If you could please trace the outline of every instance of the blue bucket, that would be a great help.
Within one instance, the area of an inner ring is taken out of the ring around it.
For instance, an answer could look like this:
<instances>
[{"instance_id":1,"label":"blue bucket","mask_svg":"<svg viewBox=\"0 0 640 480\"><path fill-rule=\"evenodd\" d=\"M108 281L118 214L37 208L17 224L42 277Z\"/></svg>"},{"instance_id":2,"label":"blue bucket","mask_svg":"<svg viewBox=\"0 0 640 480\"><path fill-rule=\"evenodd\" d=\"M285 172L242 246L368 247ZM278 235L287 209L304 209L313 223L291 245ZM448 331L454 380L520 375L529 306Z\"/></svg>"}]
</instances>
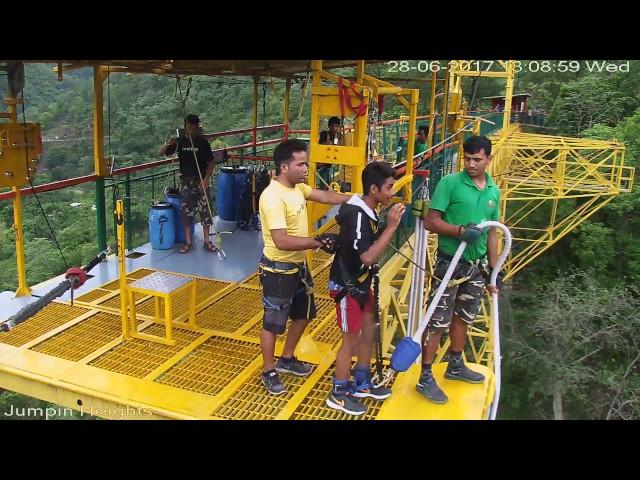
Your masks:
<instances>
[{"instance_id":1,"label":"blue bucket","mask_svg":"<svg viewBox=\"0 0 640 480\"><path fill-rule=\"evenodd\" d=\"M172 248L175 242L175 223L172 205L166 202L162 202L151 206L149 213L149 232L150 242L153 249L163 250Z\"/></svg>"}]
</instances>

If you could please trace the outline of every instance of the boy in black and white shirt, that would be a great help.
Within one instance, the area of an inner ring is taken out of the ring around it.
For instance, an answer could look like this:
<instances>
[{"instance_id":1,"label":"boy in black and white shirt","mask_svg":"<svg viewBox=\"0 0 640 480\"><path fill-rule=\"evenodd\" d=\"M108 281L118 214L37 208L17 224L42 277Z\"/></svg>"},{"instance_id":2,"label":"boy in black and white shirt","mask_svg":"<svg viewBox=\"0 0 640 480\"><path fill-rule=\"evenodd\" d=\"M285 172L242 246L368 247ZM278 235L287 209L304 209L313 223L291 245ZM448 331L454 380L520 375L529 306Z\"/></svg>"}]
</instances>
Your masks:
<instances>
[{"instance_id":1,"label":"boy in black and white shirt","mask_svg":"<svg viewBox=\"0 0 640 480\"><path fill-rule=\"evenodd\" d=\"M374 345L375 326L374 321L374 301L371 289L373 275L371 269L388 244L399 225L405 208L402 204L393 205L388 216L388 225L378 237L378 218L374 210L380 204L389 204L392 198L396 172L387 162L373 162L365 167L362 173L362 180L365 196L355 195L340 207L336 220L341 228L338 238L338 247L331 267L329 279L329 292L336 302L337 321L343 335L342 344L336 358L336 369L332 390L326 401L327 406L355 415L366 413L366 408L357 398L369 397L382 400L391 395L391 390L384 387L374 387L371 382L370 363ZM358 361L354 371L354 384L349 383L351 356L356 347L358 354Z\"/></svg>"}]
</instances>

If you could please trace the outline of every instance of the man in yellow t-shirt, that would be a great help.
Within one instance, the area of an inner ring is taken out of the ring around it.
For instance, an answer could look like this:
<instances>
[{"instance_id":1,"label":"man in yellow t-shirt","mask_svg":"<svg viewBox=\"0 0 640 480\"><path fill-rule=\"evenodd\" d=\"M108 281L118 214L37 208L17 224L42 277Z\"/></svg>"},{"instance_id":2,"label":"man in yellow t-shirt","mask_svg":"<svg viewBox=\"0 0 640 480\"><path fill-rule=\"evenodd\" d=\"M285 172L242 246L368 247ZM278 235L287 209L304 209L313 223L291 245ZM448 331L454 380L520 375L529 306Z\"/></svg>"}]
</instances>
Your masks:
<instances>
[{"instance_id":1,"label":"man in yellow t-shirt","mask_svg":"<svg viewBox=\"0 0 640 480\"><path fill-rule=\"evenodd\" d=\"M346 202L351 197L328 190L313 189L304 183L308 172L307 144L298 140L286 140L276 147L273 158L276 168L276 176L260 197L259 208L264 244L264 252L259 265L260 279L263 291L264 318L260 339L264 363L262 381L269 393L276 395L285 393L285 388L279 379L278 373L287 373L302 376L310 374L312 370L310 366L297 360L294 355L297 344L310 320L316 317L316 307L312 290L313 282L309 270L305 262L306 250L323 246L325 242L309 237L306 201L310 200L321 203L337 205ZM286 339L281 358L274 364L274 352L277 335L284 333L288 317L293 320Z\"/></svg>"}]
</instances>

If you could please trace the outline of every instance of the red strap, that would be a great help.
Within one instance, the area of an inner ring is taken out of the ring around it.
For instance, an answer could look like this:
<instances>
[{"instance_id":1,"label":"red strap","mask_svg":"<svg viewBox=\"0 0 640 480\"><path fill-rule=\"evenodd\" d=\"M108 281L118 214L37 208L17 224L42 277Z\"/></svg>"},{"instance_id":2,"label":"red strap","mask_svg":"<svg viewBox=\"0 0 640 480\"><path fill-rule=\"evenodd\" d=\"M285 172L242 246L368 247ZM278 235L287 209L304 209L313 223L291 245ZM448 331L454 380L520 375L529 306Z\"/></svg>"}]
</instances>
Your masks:
<instances>
[{"instance_id":1,"label":"red strap","mask_svg":"<svg viewBox=\"0 0 640 480\"><path fill-rule=\"evenodd\" d=\"M65 277L67 279L72 276L76 276L76 281L74 285L76 289L83 285L87 279L87 275L85 271L80 267L72 267L67 270Z\"/></svg>"},{"instance_id":2,"label":"red strap","mask_svg":"<svg viewBox=\"0 0 640 480\"><path fill-rule=\"evenodd\" d=\"M367 110L367 104L364 100L364 94L356 92L354 88L352 83L346 88L343 83L342 78L338 78L338 84L340 101L341 113L344 118L344 108L343 103L346 103L350 110L354 112L357 117L365 115ZM349 92L350 89L353 92L354 96L360 100L360 104L356 107L354 107L351 101L351 95Z\"/></svg>"}]
</instances>

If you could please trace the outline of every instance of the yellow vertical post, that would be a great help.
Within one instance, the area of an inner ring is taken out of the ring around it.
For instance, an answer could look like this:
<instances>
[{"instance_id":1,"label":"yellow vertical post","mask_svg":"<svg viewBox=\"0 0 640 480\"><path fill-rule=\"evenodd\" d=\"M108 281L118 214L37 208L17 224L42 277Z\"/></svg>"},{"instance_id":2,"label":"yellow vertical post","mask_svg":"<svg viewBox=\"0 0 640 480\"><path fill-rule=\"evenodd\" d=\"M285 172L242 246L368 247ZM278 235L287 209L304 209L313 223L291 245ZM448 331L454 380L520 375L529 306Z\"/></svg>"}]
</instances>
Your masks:
<instances>
[{"instance_id":1,"label":"yellow vertical post","mask_svg":"<svg viewBox=\"0 0 640 480\"><path fill-rule=\"evenodd\" d=\"M368 108L367 111L363 116L356 117L354 132L354 146L365 147L366 143L368 124ZM361 175L367 160L366 156L360 165L354 166L352 168L351 191L357 193L363 193L363 188ZM359 85L363 85L364 81L365 67L365 60L359 60L357 64L357 74L356 83ZM365 101L367 101L367 97L365 97Z\"/></svg>"},{"instance_id":2,"label":"yellow vertical post","mask_svg":"<svg viewBox=\"0 0 640 480\"><path fill-rule=\"evenodd\" d=\"M256 153L257 134L258 114L258 87L260 76L256 75L253 78L254 82L253 97L253 113L252 126L253 130L252 137L253 148L252 153L255 157Z\"/></svg>"},{"instance_id":3,"label":"yellow vertical post","mask_svg":"<svg viewBox=\"0 0 640 480\"><path fill-rule=\"evenodd\" d=\"M104 156L104 125L103 116L104 94L103 84L107 77L107 72L95 65L93 78L94 82L93 115L94 162L94 171L97 176L103 177L108 175L107 167Z\"/></svg>"},{"instance_id":4,"label":"yellow vertical post","mask_svg":"<svg viewBox=\"0 0 640 480\"><path fill-rule=\"evenodd\" d=\"M129 307L129 332L133 333L137 332L137 320L135 298L135 291L128 289Z\"/></svg>"},{"instance_id":5,"label":"yellow vertical post","mask_svg":"<svg viewBox=\"0 0 640 480\"><path fill-rule=\"evenodd\" d=\"M130 333L130 329L128 321L127 308L128 298L133 303L136 299L129 295L126 279L126 267L125 263L126 259L125 255L126 249L125 241L124 212L124 207L123 200L119 199L116 202L116 210L115 210L117 229L117 252L119 264L120 295L121 303L121 314L123 334L124 338L128 340L131 338ZM133 325L134 331L137 326Z\"/></svg>"},{"instance_id":6,"label":"yellow vertical post","mask_svg":"<svg viewBox=\"0 0 640 480\"><path fill-rule=\"evenodd\" d=\"M160 297L154 296L154 318L155 322L159 323L161 318L160 313Z\"/></svg>"},{"instance_id":7,"label":"yellow vertical post","mask_svg":"<svg viewBox=\"0 0 640 480\"><path fill-rule=\"evenodd\" d=\"M172 299L170 295L169 295L164 298L165 306L165 329L166 337L169 342L173 342L173 334L172 330L173 312Z\"/></svg>"},{"instance_id":8,"label":"yellow vertical post","mask_svg":"<svg viewBox=\"0 0 640 480\"><path fill-rule=\"evenodd\" d=\"M16 297L31 295L31 290L28 286L26 278L26 273L25 248L23 223L21 199L20 189L15 186L11 188L15 195L13 202L14 223L13 226L15 236L16 248L16 255L18 282L18 288L15 293ZM10 123L17 123L17 104L22 102L16 98L10 83L7 96L4 101L7 105L7 111Z\"/></svg>"},{"instance_id":9,"label":"yellow vertical post","mask_svg":"<svg viewBox=\"0 0 640 480\"><path fill-rule=\"evenodd\" d=\"M290 98L291 84L291 79L287 77L285 87L285 93L284 108L283 123L285 124L284 139L288 139L290 127L289 124Z\"/></svg>"},{"instance_id":10,"label":"yellow vertical post","mask_svg":"<svg viewBox=\"0 0 640 480\"><path fill-rule=\"evenodd\" d=\"M406 164L406 168L405 175L412 175L415 140L416 134L417 112L419 96L419 90L413 89L411 92L410 100L409 121ZM405 196L404 200L406 204L412 204L412 184L410 181L405 188Z\"/></svg>"},{"instance_id":11,"label":"yellow vertical post","mask_svg":"<svg viewBox=\"0 0 640 480\"><path fill-rule=\"evenodd\" d=\"M449 89L450 75L445 75L445 79L441 112L442 116L441 133L441 137L440 141L445 143L444 141L445 139L446 130L448 118Z\"/></svg>"},{"instance_id":12,"label":"yellow vertical post","mask_svg":"<svg viewBox=\"0 0 640 480\"><path fill-rule=\"evenodd\" d=\"M104 101L103 88L103 84L108 75L106 71L96 66L93 73L94 87L93 110L94 161L94 173L99 177L96 181L96 216L97 238L97 246L100 251L106 249L107 243L106 217L105 202L105 182L104 178L108 175L107 167L104 156L104 133L103 110Z\"/></svg>"},{"instance_id":13,"label":"yellow vertical post","mask_svg":"<svg viewBox=\"0 0 640 480\"><path fill-rule=\"evenodd\" d=\"M466 120L462 117L466 116L466 105L462 95L462 76L456 76L454 84L455 96L452 97L451 108L452 111L456 112L456 119L454 123L453 131L458 133L455 138L457 145L458 152L456 162L456 171L461 171L463 166L463 147L465 132L460 130L465 129L465 124Z\"/></svg>"},{"instance_id":14,"label":"yellow vertical post","mask_svg":"<svg viewBox=\"0 0 640 480\"><path fill-rule=\"evenodd\" d=\"M506 79L505 105L504 109L503 122L503 132L506 132L507 127L510 125L511 111L512 100L514 80L515 74L515 65L514 61L510 60L506 62L506 70L507 74Z\"/></svg>"},{"instance_id":15,"label":"yellow vertical post","mask_svg":"<svg viewBox=\"0 0 640 480\"><path fill-rule=\"evenodd\" d=\"M363 79L365 72L365 61L363 60L359 60L357 64L357 81L358 85L363 83Z\"/></svg>"},{"instance_id":16,"label":"yellow vertical post","mask_svg":"<svg viewBox=\"0 0 640 480\"><path fill-rule=\"evenodd\" d=\"M312 93L310 119L310 145L317 144L319 139L319 120L320 97L318 93L318 89L321 85L322 60L311 60L312 86ZM316 181L316 164L313 162L309 162L308 179L308 185L315 189ZM312 221L315 202L310 202L308 212L308 230L310 234L314 231L314 227ZM309 268L312 268L313 251L308 249L306 257ZM305 98L301 98L302 103Z\"/></svg>"},{"instance_id":17,"label":"yellow vertical post","mask_svg":"<svg viewBox=\"0 0 640 480\"><path fill-rule=\"evenodd\" d=\"M13 226L15 234L16 248L17 272L18 276L18 288L15 293L15 297L23 296L27 296L31 294L31 290L28 286L26 278L26 274L25 247L23 225L21 199L20 191L18 187L11 187L15 195L13 202L14 218L14 224Z\"/></svg>"},{"instance_id":18,"label":"yellow vertical post","mask_svg":"<svg viewBox=\"0 0 640 480\"><path fill-rule=\"evenodd\" d=\"M433 72L432 75L431 96L430 101L430 126L428 140L428 149L430 150L433 146L435 135L435 128L437 124L437 118L435 109L435 105L437 88L437 83L438 77L437 72Z\"/></svg>"},{"instance_id":19,"label":"yellow vertical post","mask_svg":"<svg viewBox=\"0 0 640 480\"><path fill-rule=\"evenodd\" d=\"M319 115L320 101L320 97L318 93L318 89L321 85L322 60L314 60L311 62L312 78L312 95L310 119L310 145L317 144L319 139L320 127L319 123L320 121ZM308 184L314 189L316 185L316 164L310 161L308 177Z\"/></svg>"}]
</instances>

